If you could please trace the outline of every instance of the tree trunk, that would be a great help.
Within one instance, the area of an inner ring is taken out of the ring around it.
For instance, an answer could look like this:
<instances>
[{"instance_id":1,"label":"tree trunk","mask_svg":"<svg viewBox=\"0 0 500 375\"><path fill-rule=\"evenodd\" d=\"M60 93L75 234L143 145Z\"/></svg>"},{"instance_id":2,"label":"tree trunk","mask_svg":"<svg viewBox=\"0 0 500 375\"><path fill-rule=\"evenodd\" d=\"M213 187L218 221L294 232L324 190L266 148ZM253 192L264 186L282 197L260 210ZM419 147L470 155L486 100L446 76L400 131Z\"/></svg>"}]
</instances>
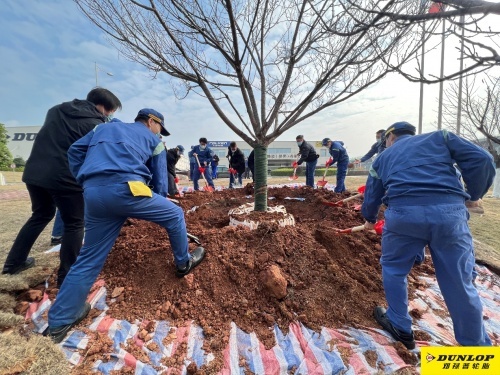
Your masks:
<instances>
[{"instance_id":1,"label":"tree trunk","mask_svg":"<svg viewBox=\"0 0 500 375\"><path fill-rule=\"evenodd\" d=\"M267 210L267 169L268 165L267 160L267 146L258 145L254 149L255 176L254 195L254 210L264 212Z\"/></svg>"}]
</instances>

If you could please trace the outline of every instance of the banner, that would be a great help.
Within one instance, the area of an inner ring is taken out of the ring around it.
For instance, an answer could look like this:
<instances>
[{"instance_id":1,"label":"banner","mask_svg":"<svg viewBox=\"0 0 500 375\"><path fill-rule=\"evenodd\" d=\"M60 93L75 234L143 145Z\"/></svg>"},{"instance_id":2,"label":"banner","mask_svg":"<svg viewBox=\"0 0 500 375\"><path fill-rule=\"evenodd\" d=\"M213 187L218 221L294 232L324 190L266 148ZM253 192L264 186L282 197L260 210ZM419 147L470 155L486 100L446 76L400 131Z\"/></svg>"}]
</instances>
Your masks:
<instances>
[{"instance_id":1,"label":"banner","mask_svg":"<svg viewBox=\"0 0 500 375\"><path fill-rule=\"evenodd\" d=\"M487 375L500 374L500 347L451 347L447 346L439 347L421 347L421 375L439 375L443 374L456 375L464 375L468 374Z\"/></svg>"}]
</instances>

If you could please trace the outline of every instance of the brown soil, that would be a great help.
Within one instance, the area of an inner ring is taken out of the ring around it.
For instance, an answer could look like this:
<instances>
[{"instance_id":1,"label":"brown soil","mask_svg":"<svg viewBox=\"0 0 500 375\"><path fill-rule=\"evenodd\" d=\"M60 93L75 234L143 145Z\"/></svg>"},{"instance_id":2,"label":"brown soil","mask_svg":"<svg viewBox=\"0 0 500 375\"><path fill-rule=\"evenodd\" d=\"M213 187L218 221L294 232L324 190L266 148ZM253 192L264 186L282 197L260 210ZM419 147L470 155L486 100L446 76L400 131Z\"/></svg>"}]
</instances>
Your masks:
<instances>
[{"instance_id":1,"label":"brown soil","mask_svg":"<svg viewBox=\"0 0 500 375\"><path fill-rule=\"evenodd\" d=\"M298 320L310 328L318 330L323 326L335 328L346 325L354 327L369 326L379 328L372 317L373 307L385 304L379 260L380 254L380 236L363 231L350 235L338 235L333 228L344 229L364 223L361 214L348 207L332 208L320 203L325 200L332 202L346 196L323 190L280 188L268 190L269 205L283 205L295 218L295 226L281 227L274 223L261 223L258 229L252 231L243 226L229 227L228 211L252 200L245 197L249 188L226 190L219 192L195 192L186 196L179 203L184 210L189 233L199 237L208 253L205 260L193 273L182 279L175 278L173 260L167 234L155 224L133 219L127 220L101 273L109 290L108 299L114 291L116 302L108 301L110 317L131 321L168 320L174 326L180 326L192 319L203 328L205 336L205 348L217 356L207 373L217 370L222 363L222 350L227 346L231 320L248 333L254 331L268 349L275 344L271 328L275 323L285 332L292 321ZM425 263L413 271L409 280L410 292L426 285L416 285L414 277L421 271L433 273L432 265ZM87 355L94 358L100 337L94 336ZM269 285L277 285L282 291L285 284L286 297L278 299ZM407 353L402 357L413 365L415 358L401 346L396 350ZM287 197L303 197L305 201L283 199ZM149 333L148 327L144 327L144 337ZM280 280L266 280L266 277L275 277ZM168 359L170 366L177 359ZM412 314L416 319L419 315L415 310ZM100 345L110 344L105 340Z\"/></svg>"}]
</instances>

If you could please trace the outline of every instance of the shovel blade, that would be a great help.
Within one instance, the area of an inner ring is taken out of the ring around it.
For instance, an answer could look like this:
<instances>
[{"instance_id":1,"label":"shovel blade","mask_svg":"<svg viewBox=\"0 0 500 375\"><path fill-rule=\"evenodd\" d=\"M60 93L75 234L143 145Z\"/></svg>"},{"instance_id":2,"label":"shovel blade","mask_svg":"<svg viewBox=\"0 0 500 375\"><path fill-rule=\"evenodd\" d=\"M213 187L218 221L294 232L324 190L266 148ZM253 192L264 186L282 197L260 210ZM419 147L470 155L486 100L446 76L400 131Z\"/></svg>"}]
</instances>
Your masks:
<instances>
[{"instance_id":1,"label":"shovel blade","mask_svg":"<svg viewBox=\"0 0 500 375\"><path fill-rule=\"evenodd\" d=\"M327 181L323 180L321 180L317 182L317 186L320 187L324 187L327 183Z\"/></svg>"},{"instance_id":2,"label":"shovel blade","mask_svg":"<svg viewBox=\"0 0 500 375\"><path fill-rule=\"evenodd\" d=\"M210 186L205 186L203 189L205 191L212 192L215 190Z\"/></svg>"},{"instance_id":3,"label":"shovel blade","mask_svg":"<svg viewBox=\"0 0 500 375\"><path fill-rule=\"evenodd\" d=\"M298 176L294 175L290 177L289 176L289 180L297 180L298 178Z\"/></svg>"},{"instance_id":4,"label":"shovel blade","mask_svg":"<svg viewBox=\"0 0 500 375\"><path fill-rule=\"evenodd\" d=\"M332 207L340 207L342 206L342 202L323 202L324 205Z\"/></svg>"}]
</instances>

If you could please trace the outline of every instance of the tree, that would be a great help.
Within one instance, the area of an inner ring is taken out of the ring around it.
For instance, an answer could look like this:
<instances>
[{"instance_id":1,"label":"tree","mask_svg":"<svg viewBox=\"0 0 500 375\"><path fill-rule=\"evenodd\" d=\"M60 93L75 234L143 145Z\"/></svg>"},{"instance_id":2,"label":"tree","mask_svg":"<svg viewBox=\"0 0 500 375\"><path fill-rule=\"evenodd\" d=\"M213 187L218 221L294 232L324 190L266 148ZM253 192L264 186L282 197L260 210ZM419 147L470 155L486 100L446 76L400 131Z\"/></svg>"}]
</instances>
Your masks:
<instances>
[{"instance_id":1,"label":"tree","mask_svg":"<svg viewBox=\"0 0 500 375\"><path fill-rule=\"evenodd\" d=\"M295 125L334 105L349 99L393 71L401 71L403 65L416 58L421 42L418 22L395 21L393 14L419 15L427 9L427 2L395 0L385 1L357 0L255 0L243 1L221 0L216 1L190 0L75 0L78 6L91 21L107 34L111 41L126 57L143 65L156 74L162 72L178 79L175 91L180 98L192 93L204 96L226 125L255 149L255 210L264 211L267 206L267 145ZM427 29L433 31L436 23L431 20Z\"/></svg>"},{"instance_id":2,"label":"tree","mask_svg":"<svg viewBox=\"0 0 500 375\"><path fill-rule=\"evenodd\" d=\"M7 132L5 128L4 124L0 123L0 170L6 170L10 168L10 165L12 161L12 156L7 146Z\"/></svg>"},{"instance_id":3,"label":"tree","mask_svg":"<svg viewBox=\"0 0 500 375\"><path fill-rule=\"evenodd\" d=\"M17 157L13 159L13 162L16 166L16 168L20 167L24 167L26 165L26 161L21 157Z\"/></svg>"},{"instance_id":4,"label":"tree","mask_svg":"<svg viewBox=\"0 0 500 375\"><path fill-rule=\"evenodd\" d=\"M462 104L461 135L489 151L493 157L497 172L494 184L493 193L495 197L500 198L500 78L496 76L485 75L485 78L478 83L478 78L466 79L462 96ZM452 130L456 129L456 115L459 89L456 83L452 81L452 85L445 91L444 119L444 123L446 127Z\"/></svg>"},{"instance_id":5,"label":"tree","mask_svg":"<svg viewBox=\"0 0 500 375\"><path fill-rule=\"evenodd\" d=\"M451 26L446 32L447 36L455 36L463 45L463 60L469 62L466 67L457 69L441 78L431 75L425 75L420 66L412 72L388 63L391 68L393 68L409 80L416 82L435 83L478 73L500 64L500 51L496 40L499 33L500 23L496 21L494 30L491 26L481 27L480 21L489 15L500 15L500 3L481 0L437 0L432 2L429 12L411 13L406 12L382 11L377 12L381 20L381 24L389 20L403 27L413 24L423 24L434 20L446 19ZM432 29L427 31L432 33Z\"/></svg>"}]
</instances>

